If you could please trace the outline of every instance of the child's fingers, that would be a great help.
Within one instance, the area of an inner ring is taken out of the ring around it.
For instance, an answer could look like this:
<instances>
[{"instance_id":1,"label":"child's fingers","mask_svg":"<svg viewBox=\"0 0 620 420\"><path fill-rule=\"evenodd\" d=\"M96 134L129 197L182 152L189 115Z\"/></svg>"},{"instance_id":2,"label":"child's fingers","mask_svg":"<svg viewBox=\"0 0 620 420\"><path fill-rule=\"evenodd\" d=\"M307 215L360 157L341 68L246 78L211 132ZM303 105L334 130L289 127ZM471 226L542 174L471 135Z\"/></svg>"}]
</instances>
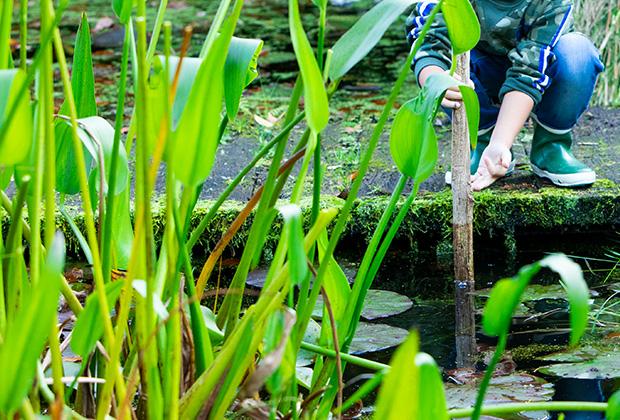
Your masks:
<instances>
[{"instance_id":1,"label":"child's fingers","mask_svg":"<svg viewBox=\"0 0 620 420\"><path fill-rule=\"evenodd\" d=\"M463 99L462 95L460 91L448 90L447 89L445 96L448 100L455 101L462 101Z\"/></svg>"},{"instance_id":2,"label":"child's fingers","mask_svg":"<svg viewBox=\"0 0 620 420\"><path fill-rule=\"evenodd\" d=\"M461 102L456 101L452 101L444 98L443 102L442 100L442 105L444 108L455 109L459 109L461 105Z\"/></svg>"}]
</instances>

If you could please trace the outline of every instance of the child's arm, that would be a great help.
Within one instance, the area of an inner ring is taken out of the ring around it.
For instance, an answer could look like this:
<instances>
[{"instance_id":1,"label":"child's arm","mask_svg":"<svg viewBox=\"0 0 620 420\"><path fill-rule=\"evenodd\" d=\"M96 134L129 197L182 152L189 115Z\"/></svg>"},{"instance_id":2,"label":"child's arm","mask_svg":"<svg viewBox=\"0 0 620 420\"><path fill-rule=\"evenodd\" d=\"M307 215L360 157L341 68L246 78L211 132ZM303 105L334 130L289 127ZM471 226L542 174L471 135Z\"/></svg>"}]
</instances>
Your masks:
<instances>
[{"instance_id":1,"label":"child's arm","mask_svg":"<svg viewBox=\"0 0 620 420\"><path fill-rule=\"evenodd\" d=\"M479 191L487 187L506 174L512 159L510 150L517 136L527 120L534 106L534 102L530 96L524 93L517 91L513 91L505 94L500 110L499 116L489 144L483 153L478 171L472 178L472 190Z\"/></svg>"}]
</instances>

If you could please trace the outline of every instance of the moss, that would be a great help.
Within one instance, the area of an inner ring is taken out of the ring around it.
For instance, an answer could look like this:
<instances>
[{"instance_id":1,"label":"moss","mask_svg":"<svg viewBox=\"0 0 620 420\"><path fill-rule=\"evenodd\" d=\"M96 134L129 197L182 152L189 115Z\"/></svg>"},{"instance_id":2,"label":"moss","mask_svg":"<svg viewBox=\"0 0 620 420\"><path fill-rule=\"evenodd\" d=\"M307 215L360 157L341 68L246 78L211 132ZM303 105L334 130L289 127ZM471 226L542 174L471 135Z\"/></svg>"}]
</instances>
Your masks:
<instances>
[{"instance_id":1,"label":"moss","mask_svg":"<svg viewBox=\"0 0 620 420\"><path fill-rule=\"evenodd\" d=\"M563 350L567 347L559 345L538 344L536 343L525 346L521 346L514 348L510 351L513 359L517 364L525 364L530 363L539 357L543 356Z\"/></svg>"}]
</instances>

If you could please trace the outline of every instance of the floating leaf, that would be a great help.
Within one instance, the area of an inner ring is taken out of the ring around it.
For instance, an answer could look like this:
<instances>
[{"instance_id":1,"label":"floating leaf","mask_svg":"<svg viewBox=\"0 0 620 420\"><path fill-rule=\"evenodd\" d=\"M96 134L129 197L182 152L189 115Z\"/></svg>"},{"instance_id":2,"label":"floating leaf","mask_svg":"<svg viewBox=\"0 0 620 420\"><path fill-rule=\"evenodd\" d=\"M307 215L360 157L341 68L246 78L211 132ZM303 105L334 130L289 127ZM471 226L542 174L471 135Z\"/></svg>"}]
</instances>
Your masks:
<instances>
[{"instance_id":1,"label":"floating leaf","mask_svg":"<svg viewBox=\"0 0 620 420\"><path fill-rule=\"evenodd\" d=\"M407 8L413 4L416 0L382 0L360 18L334 45L332 49L333 53L331 65L329 71L329 76L331 80L336 80L342 77L368 54L381 39L386 31L397 18L404 13Z\"/></svg>"},{"instance_id":2,"label":"floating leaf","mask_svg":"<svg viewBox=\"0 0 620 420\"><path fill-rule=\"evenodd\" d=\"M603 379L620 378L620 348L610 343L609 348L596 348L592 346L587 346L562 352L552 354L539 358L538 360L557 362L559 363L542 367L536 370L542 373L555 377L579 379Z\"/></svg>"},{"instance_id":3,"label":"floating leaf","mask_svg":"<svg viewBox=\"0 0 620 420\"><path fill-rule=\"evenodd\" d=\"M471 50L477 45L481 35L481 28L476 14L469 0L444 0L442 6L442 13L445 20L449 35L453 53L455 56Z\"/></svg>"},{"instance_id":4,"label":"floating leaf","mask_svg":"<svg viewBox=\"0 0 620 420\"><path fill-rule=\"evenodd\" d=\"M407 338L408 332L404 329L384 324L379 324L360 322L348 351L352 354L359 354L370 353L388 349L399 345Z\"/></svg>"},{"instance_id":5,"label":"floating leaf","mask_svg":"<svg viewBox=\"0 0 620 420\"><path fill-rule=\"evenodd\" d=\"M30 103L30 95L27 93L18 97L18 92L20 88L25 81L25 74L22 70L16 69L9 70L0 70L0 129L3 135L0 139L0 165L10 166L20 162L27 157L31 147L33 134L33 121ZM8 114L13 106L16 106L16 111L10 121L7 121Z\"/></svg>"},{"instance_id":6,"label":"floating leaf","mask_svg":"<svg viewBox=\"0 0 620 420\"><path fill-rule=\"evenodd\" d=\"M419 396L421 384L419 374L419 368L413 360L418 351L419 345L419 341L417 333L413 332L408 337L402 346L397 349L390 363L391 368L386 375L381 386L376 405L375 418L389 420L412 419L416 419L420 418L420 403Z\"/></svg>"},{"instance_id":7,"label":"floating leaf","mask_svg":"<svg viewBox=\"0 0 620 420\"><path fill-rule=\"evenodd\" d=\"M233 37L229 49L225 64L224 79L224 90L227 114L231 122L235 117L238 111L240 99L243 89L249 85L258 75L257 68L257 61L263 45L263 41L259 39L249 39Z\"/></svg>"},{"instance_id":8,"label":"floating leaf","mask_svg":"<svg viewBox=\"0 0 620 420\"><path fill-rule=\"evenodd\" d=\"M15 412L22 404L27 394L31 391L36 371L36 366L52 327L52 323L56 321L56 313L59 293L60 277L64 271L65 257L65 244L63 235L57 233L48 251L46 261L41 271L38 284L31 289L31 293L24 293L22 304L17 310L13 319L8 321L3 336L3 341L0 345L0 382L0 412L5 413Z\"/></svg>"},{"instance_id":9,"label":"floating leaf","mask_svg":"<svg viewBox=\"0 0 620 420\"><path fill-rule=\"evenodd\" d=\"M522 402L544 402L549 401L553 398L554 392L553 385L535 376L523 373L515 373L510 375L496 376L491 379L490 385L485 395L484 405ZM476 400L481 379L471 380L459 385L451 383L445 384L446 398L448 409L467 407L473 406ZM522 418L534 419L545 418L540 412L523 412L518 414Z\"/></svg>"},{"instance_id":10,"label":"floating leaf","mask_svg":"<svg viewBox=\"0 0 620 420\"><path fill-rule=\"evenodd\" d=\"M413 302L406 296L390 291L370 289L367 293L361 315L367 320L372 320L390 317L404 312L408 310L413 306ZM322 318L322 313L323 301L322 296L319 296L312 315L316 318Z\"/></svg>"},{"instance_id":11,"label":"floating leaf","mask_svg":"<svg viewBox=\"0 0 620 420\"><path fill-rule=\"evenodd\" d=\"M326 127L329 117L329 108L327 96L322 76L311 46L304 31L300 16L298 0L289 0L289 26L291 35L291 39L299 67L304 87L304 97L306 113L306 118L308 125L315 133L319 133Z\"/></svg>"}]
</instances>

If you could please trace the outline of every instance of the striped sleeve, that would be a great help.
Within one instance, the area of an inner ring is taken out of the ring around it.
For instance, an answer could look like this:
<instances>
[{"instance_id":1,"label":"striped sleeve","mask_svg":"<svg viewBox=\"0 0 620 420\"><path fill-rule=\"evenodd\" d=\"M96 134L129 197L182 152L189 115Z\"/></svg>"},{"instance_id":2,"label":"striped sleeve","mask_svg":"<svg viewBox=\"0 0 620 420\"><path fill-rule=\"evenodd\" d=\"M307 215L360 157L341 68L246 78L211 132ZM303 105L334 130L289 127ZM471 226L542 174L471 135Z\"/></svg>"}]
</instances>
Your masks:
<instances>
[{"instance_id":1,"label":"striped sleeve","mask_svg":"<svg viewBox=\"0 0 620 420\"><path fill-rule=\"evenodd\" d=\"M451 60L451 46L447 29L442 13L440 12L436 16L426 37L422 46L414 58L412 69L416 76L416 80L419 80L419 74L423 68L432 65L438 66L446 70L450 68ZM416 41L431 12L437 3L437 0L425 0L418 3L411 14L407 19L406 24L407 40L410 46Z\"/></svg>"},{"instance_id":2,"label":"striped sleeve","mask_svg":"<svg viewBox=\"0 0 620 420\"><path fill-rule=\"evenodd\" d=\"M562 35L572 31L573 25L573 6L571 0L539 0L536 5L525 17L529 22L524 22L524 27L529 28L525 36L509 54L512 65L507 74L507 78L500 92L500 100L507 93L511 91L520 91L526 93L534 100L535 104L539 103L546 89L551 85L552 81L547 73L550 65L555 59L553 49Z\"/></svg>"}]
</instances>

